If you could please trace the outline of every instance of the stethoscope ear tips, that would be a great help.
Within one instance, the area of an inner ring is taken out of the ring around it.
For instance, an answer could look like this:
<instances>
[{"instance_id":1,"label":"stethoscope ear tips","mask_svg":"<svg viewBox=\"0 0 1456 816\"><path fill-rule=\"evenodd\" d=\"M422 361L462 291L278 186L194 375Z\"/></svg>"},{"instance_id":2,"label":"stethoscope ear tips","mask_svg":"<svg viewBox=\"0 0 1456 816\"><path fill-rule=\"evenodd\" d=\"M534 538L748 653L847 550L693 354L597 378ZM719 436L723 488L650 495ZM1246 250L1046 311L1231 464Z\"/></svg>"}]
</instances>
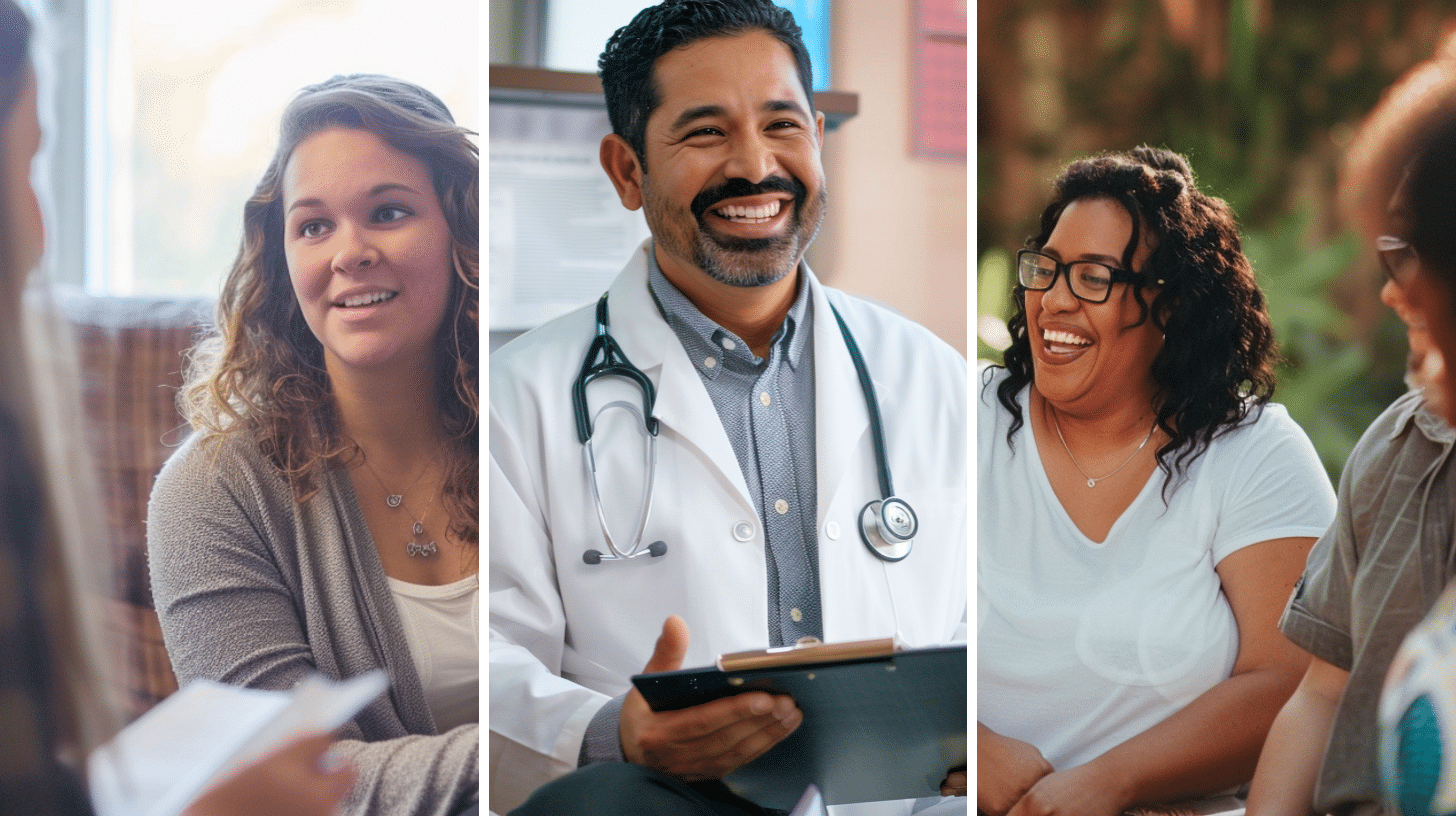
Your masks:
<instances>
[{"instance_id":1,"label":"stethoscope ear tips","mask_svg":"<svg viewBox=\"0 0 1456 816\"><path fill-rule=\"evenodd\" d=\"M667 551L667 545L661 540L651 543L645 550L637 549L629 554L613 555L606 555L597 549L588 550L583 553L583 561L588 565L596 565L601 563L605 560L620 561L632 560L645 554L655 558L665 555Z\"/></svg>"}]
</instances>

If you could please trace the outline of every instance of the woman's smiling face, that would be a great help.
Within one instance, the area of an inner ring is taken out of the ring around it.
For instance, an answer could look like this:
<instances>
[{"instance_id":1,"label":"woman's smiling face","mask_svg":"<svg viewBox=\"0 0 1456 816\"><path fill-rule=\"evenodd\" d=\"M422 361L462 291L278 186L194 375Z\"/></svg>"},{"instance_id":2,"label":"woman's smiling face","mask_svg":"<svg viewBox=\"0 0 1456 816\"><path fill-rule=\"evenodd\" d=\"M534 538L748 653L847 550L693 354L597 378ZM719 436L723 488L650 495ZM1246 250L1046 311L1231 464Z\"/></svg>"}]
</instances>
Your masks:
<instances>
[{"instance_id":1,"label":"woman's smiling face","mask_svg":"<svg viewBox=\"0 0 1456 816\"><path fill-rule=\"evenodd\" d=\"M324 347L327 368L336 377L342 367L364 369L395 363L432 366L433 341L446 309L451 276L450 233L427 166L421 160L395 149L370 131L332 126L304 139L292 153L283 175L284 248L291 281L306 322Z\"/></svg>"},{"instance_id":2,"label":"woman's smiling face","mask_svg":"<svg viewBox=\"0 0 1456 816\"><path fill-rule=\"evenodd\" d=\"M1050 290L1024 292L1036 390L1060 410L1074 413L1097 412L1105 407L1134 398L1150 404L1156 389L1150 374L1151 365L1162 344L1162 335L1150 319L1134 326L1143 314L1130 283L1114 283L1106 302L1097 304L1075 298L1064 275L1059 275ZM1064 208L1042 251L1064 263L1087 260L1123 269L1123 254L1132 235L1133 218L1117 201L1102 196L1074 200ZM1135 252L1131 272L1141 272L1152 251L1145 232Z\"/></svg>"}]
</instances>

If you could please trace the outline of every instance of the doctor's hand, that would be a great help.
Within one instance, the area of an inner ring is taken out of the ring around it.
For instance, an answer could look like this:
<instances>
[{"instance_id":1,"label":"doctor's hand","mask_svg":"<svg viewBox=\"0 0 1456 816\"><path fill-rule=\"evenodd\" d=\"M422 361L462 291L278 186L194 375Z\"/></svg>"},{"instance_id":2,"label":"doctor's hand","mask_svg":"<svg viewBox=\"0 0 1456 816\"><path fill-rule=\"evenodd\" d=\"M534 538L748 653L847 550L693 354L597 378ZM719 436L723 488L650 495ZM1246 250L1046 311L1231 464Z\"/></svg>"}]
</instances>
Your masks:
<instances>
[{"instance_id":1,"label":"doctor's hand","mask_svg":"<svg viewBox=\"0 0 1456 816\"><path fill-rule=\"evenodd\" d=\"M688 781L720 778L769 750L798 726L803 716L789 696L749 692L675 711L655 713L634 687L624 699L621 712L619 734L625 758L630 762L652 768ZM652 657L644 667L644 674L680 669L690 639L686 623L675 614L666 620Z\"/></svg>"},{"instance_id":2,"label":"doctor's hand","mask_svg":"<svg viewBox=\"0 0 1456 816\"><path fill-rule=\"evenodd\" d=\"M998 734L977 722L977 750L978 776L977 809L987 816L1005 816L1036 783L1053 772L1052 766L1047 762L1038 749L1028 743Z\"/></svg>"}]
</instances>

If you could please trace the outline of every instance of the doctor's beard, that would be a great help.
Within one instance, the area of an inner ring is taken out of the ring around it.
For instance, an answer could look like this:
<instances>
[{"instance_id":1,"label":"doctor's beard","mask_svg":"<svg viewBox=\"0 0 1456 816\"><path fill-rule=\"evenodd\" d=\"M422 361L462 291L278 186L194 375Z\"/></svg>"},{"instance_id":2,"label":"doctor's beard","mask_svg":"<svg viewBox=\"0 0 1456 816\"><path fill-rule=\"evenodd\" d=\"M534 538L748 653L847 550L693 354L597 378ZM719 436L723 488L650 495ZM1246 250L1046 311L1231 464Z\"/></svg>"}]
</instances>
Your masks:
<instances>
[{"instance_id":1,"label":"doctor's beard","mask_svg":"<svg viewBox=\"0 0 1456 816\"><path fill-rule=\"evenodd\" d=\"M654 239L671 255L687 259L711 278L725 284L741 287L765 286L781 280L794 269L821 226L827 195L823 185L811 199L805 186L795 179L771 176L756 184L737 178L700 192L689 205L689 211L676 210L656 196L651 184L643 184L644 211ZM705 219L708 210L725 199L762 194L766 192L786 192L792 195L792 212L785 232L768 238L746 239L719 234L709 227Z\"/></svg>"}]
</instances>

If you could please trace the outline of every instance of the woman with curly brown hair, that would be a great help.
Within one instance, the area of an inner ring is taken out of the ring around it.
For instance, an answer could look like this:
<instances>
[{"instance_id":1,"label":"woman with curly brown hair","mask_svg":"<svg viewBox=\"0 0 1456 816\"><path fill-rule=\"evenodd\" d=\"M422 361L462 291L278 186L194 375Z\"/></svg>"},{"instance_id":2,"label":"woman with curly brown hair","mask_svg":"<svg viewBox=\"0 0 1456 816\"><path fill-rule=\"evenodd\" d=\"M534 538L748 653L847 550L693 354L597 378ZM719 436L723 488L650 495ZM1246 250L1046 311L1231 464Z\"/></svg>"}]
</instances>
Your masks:
<instances>
[{"instance_id":1,"label":"woman with curly brown hair","mask_svg":"<svg viewBox=\"0 0 1456 816\"><path fill-rule=\"evenodd\" d=\"M195 431L158 477L149 512L149 545L154 595L169 653L180 682L199 677L258 688L288 688L313 671L341 679L378 667L388 672L392 690L346 725L334 749L351 758L360 776L344 808L350 813L445 814L467 811L478 801L478 279L478 149L436 96L410 83L379 76L338 77L302 90L284 112L279 148L245 209L243 244L219 301L216 333L195 350L182 402Z\"/></svg>"},{"instance_id":2,"label":"woman with curly brown hair","mask_svg":"<svg viewBox=\"0 0 1456 816\"><path fill-rule=\"evenodd\" d=\"M1167 150L1143 147L1074 162L1061 173L1037 234L1017 256L1016 310L1004 366L984 370L978 423L978 809L988 814L1117 814L1135 804L1168 802L1231 790L1249 779L1269 724L1305 668L1303 655L1280 635L1275 624L1313 542L1333 516L1333 494L1310 442L1281 406L1272 403L1274 343L1268 317L1227 204L1198 190L1185 159Z\"/></svg>"}]
</instances>

